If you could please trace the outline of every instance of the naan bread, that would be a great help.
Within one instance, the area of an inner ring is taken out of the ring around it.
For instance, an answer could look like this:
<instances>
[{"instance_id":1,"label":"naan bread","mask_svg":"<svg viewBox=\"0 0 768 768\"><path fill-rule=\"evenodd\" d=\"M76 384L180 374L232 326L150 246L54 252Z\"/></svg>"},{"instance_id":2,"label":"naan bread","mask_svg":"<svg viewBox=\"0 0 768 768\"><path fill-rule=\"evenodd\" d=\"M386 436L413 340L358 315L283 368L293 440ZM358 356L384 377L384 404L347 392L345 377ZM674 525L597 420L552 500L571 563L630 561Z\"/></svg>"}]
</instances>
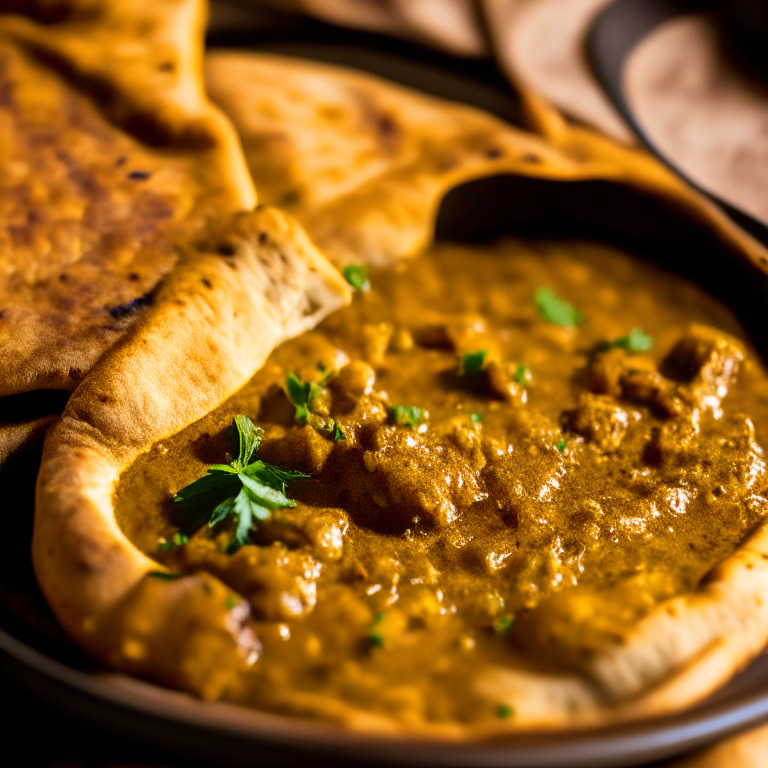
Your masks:
<instances>
[{"instance_id":1,"label":"naan bread","mask_svg":"<svg viewBox=\"0 0 768 768\"><path fill-rule=\"evenodd\" d=\"M0 2L0 261L0 395L45 388L72 390L106 349L122 337L155 298L160 283L177 261L177 247L194 239L208 222L255 205L255 193L235 134L227 120L207 100L202 86L201 65L205 6L203 0L122 0L70 0L55 4L32 2Z\"/></svg>"},{"instance_id":2,"label":"naan bread","mask_svg":"<svg viewBox=\"0 0 768 768\"><path fill-rule=\"evenodd\" d=\"M91 653L111 667L146 676L213 698L219 695L244 662L238 649L249 644L226 606L227 589L213 578L182 579L170 585L148 574L159 567L126 540L115 522L111 493L122 470L151 445L201 417L245 383L277 344L314 326L322 317L349 300L349 286L312 245L298 225L273 208L263 208L238 215L206 243L182 253L179 264L159 289L155 305L149 309L124 342L110 351L72 395L61 419L48 435L39 477L32 561L43 593L65 629ZM181 647L165 640L164 622L194 624Z\"/></svg>"},{"instance_id":3,"label":"naan bread","mask_svg":"<svg viewBox=\"0 0 768 768\"><path fill-rule=\"evenodd\" d=\"M432 240L435 219L442 197L453 187L473 179L504 172L536 177L574 179L583 177L579 164L559 153L536 135L513 128L495 117L469 107L436 99L368 75L329 65L273 55L221 51L206 56L206 83L212 99L229 115L238 130L261 201L280 206L297 217L320 248L336 264L358 263L387 264L421 252Z\"/></svg>"},{"instance_id":4,"label":"naan bread","mask_svg":"<svg viewBox=\"0 0 768 768\"><path fill-rule=\"evenodd\" d=\"M768 251L714 206L647 153L619 145L586 128L570 125L534 92L521 87L521 95L535 133L517 129L477 109L437 99L368 75L325 64L266 54L215 51L206 57L206 82L212 99L229 115L240 134L251 171L262 201L281 206L298 218L319 247L335 264L360 263L384 265L421 252L432 240L435 220L442 198L452 188L477 178L506 174L569 181L602 179L644 190L707 224L715 236L761 265L768 265Z\"/></svg>"}]
</instances>

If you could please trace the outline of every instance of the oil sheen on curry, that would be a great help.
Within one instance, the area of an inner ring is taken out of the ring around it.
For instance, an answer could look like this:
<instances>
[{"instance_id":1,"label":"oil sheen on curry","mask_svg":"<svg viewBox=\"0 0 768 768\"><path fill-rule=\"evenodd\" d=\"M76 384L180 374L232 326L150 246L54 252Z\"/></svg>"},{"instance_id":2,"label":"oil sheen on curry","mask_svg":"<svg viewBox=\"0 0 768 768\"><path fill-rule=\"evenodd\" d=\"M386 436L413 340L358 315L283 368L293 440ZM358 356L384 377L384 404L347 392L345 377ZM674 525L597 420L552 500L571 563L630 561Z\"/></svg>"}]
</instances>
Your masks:
<instances>
[{"instance_id":1,"label":"oil sheen on curry","mask_svg":"<svg viewBox=\"0 0 768 768\"><path fill-rule=\"evenodd\" d=\"M118 521L130 540L174 574L210 573L231 587L230 609L248 613L255 640L249 666L227 695L235 701L271 711L318 714L311 702L322 699L403 722L478 722L515 717L514 710L483 697L470 682L488 667L572 672L660 601L692 588L758 525L768 509L766 466L761 445L768 439L768 379L729 312L698 288L651 265L595 244L505 241L493 247L437 246L424 256L390 271L346 271L358 289L352 305L331 316L319 328L278 348L248 385L209 416L148 452L123 476L116 493ZM184 492L213 464L230 485L208 496ZM246 489L250 513L235 501L241 489L238 458L261 468L260 481ZM239 453L233 417L252 419L254 443Z\"/></svg>"}]
</instances>

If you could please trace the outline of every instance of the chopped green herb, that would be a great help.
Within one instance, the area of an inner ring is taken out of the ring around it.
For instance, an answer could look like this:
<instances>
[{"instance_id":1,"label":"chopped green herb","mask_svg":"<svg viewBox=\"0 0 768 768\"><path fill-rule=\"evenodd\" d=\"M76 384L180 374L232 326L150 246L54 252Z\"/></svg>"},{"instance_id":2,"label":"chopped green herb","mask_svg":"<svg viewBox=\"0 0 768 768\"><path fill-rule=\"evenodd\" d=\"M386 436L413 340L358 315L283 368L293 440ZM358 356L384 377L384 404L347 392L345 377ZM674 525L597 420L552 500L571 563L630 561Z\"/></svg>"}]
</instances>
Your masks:
<instances>
[{"instance_id":1,"label":"chopped green herb","mask_svg":"<svg viewBox=\"0 0 768 768\"><path fill-rule=\"evenodd\" d=\"M343 268L342 272L343 276L346 280L355 290L365 292L370 291L370 282L368 278L368 273L367 268L363 265L356 265L350 264Z\"/></svg>"},{"instance_id":2,"label":"chopped green herb","mask_svg":"<svg viewBox=\"0 0 768 768\"><path fill-rule=\"evenodd\" d=\"M415 428L427 420L427 414L424 409L417 406L407 406L397 405L390 408L388 412L390 417L397 426L406 426L411 428Z\"/></svg>"},{"instance_id":3,"label":"chopped green herb","mask_svg":"<svg viewBox=\"0 0 768 768\"><path fill-rule=\"evenodd\" d=\"M556 296L550 289L544 287L540 287L536 290L535 297L536 305L542 317L549 322L557 325L569 327L579 325L584 322L584 316L572 305L566 301Z\"/></svg>"},{"instance_id":4,"label":"chopped green herb","mask_svg":"<svg viewBox=\"0 0 768 768\"><path fill-rule=\"evenodd\" d=\"M286 377L285 386L285 390L290 400L295 407L295 419L298 424L303 425L307 423L312 404L316 401L321 389L318 385L310 382L303 382L295 373L291 373Z\"/></svg>"},{"instance_id":5,"label":"chopped green herb","mask_svg":"<svg viewBox=\"0 0 768 768\"><path fill-rule=\"evenodd\" d=\"M375 629L378 624L380 624L384 617L384 612L380 612L374 617L373 624L373 628L371 632L368 636L368 639L371 645L380 648L384 648L384 637Z\"/></svg>"},{"instance_id":6,"label":"chopped green herb","mask_svg":"<svg viewBox=\"0 0 768 768\"><path fill-rule=\"evenodd\" d=\"M650 350L653 345L653 341L651 337L638 328L634 328L627 336L620 337L612 341L605 340L598 344L598 351L605 351L612 348L622 348L632 352L641 352Z\"/></svg>"},{"instance_id":7,"label":"chopped green herb","mask_svg":"<svg viewBox=\"0 0 768 768\"><path fill-rule=\"evenodd\" d=\"M286 393L296 409L295 414L295 420L300 426L309 423L317 430L328 434L334 441L345 440L346 437L337 422L317 413L317 404L329 379L334 375L334 371L326 368L320 364L323 375L318 382L304 382L295 374L291 373L286 377L285 388Z\"/></svg>"},{"instance_id":8,"label":"chopped green herb","mask_svg":"<svg viewBox=\"0 0 768 768\"><path fill-rule=\"evenodd\" d=\"M261 444L264 432L261 428L255 426L253 422L247 417L243 415L236 415L234 419L235 430L237 434L239 451L238 458L231 464L235 470L240 471L249 464L253 454L257 451Z\"/></svg>"},{"instance_id":9,"label":"chopped green herb","mask_svg":"<svg viewBox=\"0 0 768 768\"><path fill-rule=\"evenodd\" d=\"M567 445L567 439L565 438L561 438L556 444L556 449L562 453L563 453Z\"/></svg>"},{"instance_id":10,"label":"chopped green herb","mask_svg":"<svg viewBox=\"0 0 768 768\"><path fill-rule=\"evenodd\" d=\"M470 414L471 421L475 424L478 424L483 422L484 418L485 417L481 414L474 412Z\"/></svg>"},{"instance_id":11,"label":"chopped green herb","mask_svg":"<svg viewBox=\"0 0 768 768\"><path fill-rule=\"evenodd\" d=\"M478 351L465 353L460 360L460 373L463 375L475 375L481 372L485 364L485 359L487 354L486 350L480 350Z\"/></svg>"},{"instance_id":12,"label":"chopped green herb","mask_svg":"<svg viewBox=\"0 0 768 768\"><path fill-rule=\"evenodd\" d=\"M530 376L530 372L528 367L522 364L518 366L513 375L514 380L522 387L525 388L527 387Z\"/></svg>"},{"instance_id":13,"label":"chopped green herb","mask_svg":"<svg viewBox=\"0 0 768 768\"><path fill-rule=\"evenodd\" d=\"M240 600L238 596L234 594L231 594L227 596L226 605L227 609L232 610L235 606L239 604Z\"/></svg>"},{"instance_id":14,"label":"chopped green herb","mask_svg":"<svg viewBox=\"0 0 768 768\"><path fill-rule=\"evenodd\" d=\"M496 708L496 717L503 720L507 719L513 715L514 711L509 705L503 704L499 704Z\"/></svg>"},{"instance_id":15,"label":"chopped green herb","mask_svg":"<svg viewBox=\"0 0 768 768\"><path fill-rule=\"evenodd\" d=\"M179 574L167 571L154 570L156 571L150 571L148 575L163 580L175 580L183 578L183 574Z\"/></svg>"},{"instance_id":16,"label":"chopped green herb","mask_svg":"<svg viewBox=\"0 0 768 768\"><path fill-rule=\"evenodd\" d=\"M499 618L493 625L494 631L498 634L506 634L510 630L512 626L514 621L514 617L510 615Z\"/></svg>"},{"instance_id":17,"label":"chopped green herb","mask_svg":"<svg viewBox=\"0 0 768 768\"><path fill-rule=\"evenodd\" d=\"M159 551L166 551L185 544L189 541L188 536L177 531L170 540L159 543L158 548Z\"/></svg>"},{"instance_id":18,"label":"chopped green herb","mask_svg":"<svg viewBox=\"0 0 768 768\"><path fill-rule=\"evenodd\" d=\"M235 536L227 549L230 553L248 543L250 531L257 526L257 522L270 518L273 509L293 507L297 504L285 495L286 485L291 480L309 476L303 473L274 466L258 460L249 462L260 445L263 433L250 419L244 416L238 416L232 421L239 448L238 458L228 465L210 465L205 475L174 494L174 502L186 504L189 508L209 513L208 526L213 527L230 517L237 521Z\"/></svg>"}]
</instances>

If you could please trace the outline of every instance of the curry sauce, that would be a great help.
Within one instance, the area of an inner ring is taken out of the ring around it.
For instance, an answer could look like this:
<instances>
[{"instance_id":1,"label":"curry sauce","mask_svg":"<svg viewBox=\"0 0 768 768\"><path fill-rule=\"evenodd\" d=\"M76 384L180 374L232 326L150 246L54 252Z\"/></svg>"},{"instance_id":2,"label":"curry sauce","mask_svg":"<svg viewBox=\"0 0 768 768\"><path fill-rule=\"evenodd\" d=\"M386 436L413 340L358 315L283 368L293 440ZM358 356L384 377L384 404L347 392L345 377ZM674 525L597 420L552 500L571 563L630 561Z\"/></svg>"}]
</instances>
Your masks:
<instances>
[{"instance_id":1,"label":"curry sauce","mask_svg":"<svg viewBox=\"0 0 768 768\"><path fill-rule=\"evenodd\" d=\"M258 649L230 698L256 707L292 713L317 713L317 696L402 721L475 722L515 716L502 702L490 702L475 683L484 668L516 668L566 674L607 644L621 642L627 627L661 601L692 589L758 525L768 509L766 466L761 445L768 437L768 379L729 311L686 280L606 247L587 243L508 241L489 247L442 245L392 270L373 270L350 306L333 314L316 329L279 347L249 384L210 415L146 453L122 476L116 492L117 522L136 546L175 573L212 573L232 589L232 611L248 610ZM309 475L290 484L286 493L298 503L259 522L246 547L232 548L232 520L209 527L172 499L175 493L233 455L231 423L238 413L249 416L265 433L256 458ZM285 387L288 374L318 385L310 419L303 425Z\"/></svg>"}]
</instances>

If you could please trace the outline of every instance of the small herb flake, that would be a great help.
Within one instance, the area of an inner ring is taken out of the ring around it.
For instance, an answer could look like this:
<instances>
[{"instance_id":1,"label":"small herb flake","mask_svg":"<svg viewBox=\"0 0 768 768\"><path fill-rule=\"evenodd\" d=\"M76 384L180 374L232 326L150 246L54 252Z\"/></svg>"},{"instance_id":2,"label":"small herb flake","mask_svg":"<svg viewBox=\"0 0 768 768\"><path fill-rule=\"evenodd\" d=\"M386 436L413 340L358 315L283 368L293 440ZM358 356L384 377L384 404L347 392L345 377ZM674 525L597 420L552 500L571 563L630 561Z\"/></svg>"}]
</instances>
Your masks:
<instances>
[{"instance_id":1,"label":"small herb flake","mask_svg":"<svg viewBox=\"0 0 768 768\"><path fill-rule=\"evenodd\" d=\"M236 606L238 605L240 601L237 595L233 594L229 594L226 601L226 606L228 610L232 610Z\"/></svg>"},{"instance_id":2,"label":"small herb flake","mask_svg":"<svg viewBox=\"0 0 768 768\"><path fill-rule=\"evenodd\" d=\"M484 419L483 415L479 413L474 412L470 414L471 421L475 424L479 424L482 423Z\"/></svg>"},{"instance_id":3,"label":"small herb flake","mask_svg":"<svg viewBox=\"0 0 768 768\"><path fill-rule=\"evenodd\" d=\"M460 373L463 375L476 375L480 373L484 366L487 353L486 350L480 350L478 351L465 353L460 360Z\"/></svg>"},{"instance_id":4,"label":"small herb flake","mask_svg":"<svg viewBox=\"0 0 768 768\"><path fill-rule=\"evenodd\" d=\"M425 410L417 406L409 406L397 405L390 408L388 412L391 419L398 426L406 426L412 428L416 428L427 420L427 414Z\"/></svg>"},{"instance_id":5,"label":"small herb flake","mask_svg":"<svg viewBox=\"0 0 768 768\"><path fill-rule=\"evenodd\" d=\"M170 540L160 542L158 546L158 551L166 551L187 544L189 540L189 537L177 531Z\"/></svg>"},{"instance_id":6,"label":"small herb flake","mask_svg":"<svg viewBox=\"0 0 768 768\"><path fill-rule=\"evenodd\" d=\"M509 718L513 715L514 711L509 705L503 704L498 704L495 711L496 717L499 719L504 720Z\"/></svg>"},{"instance_id":7,"label":"small herb flake","mask_svg":"<svg viewBox=\"0 0 768 768\"><path fill-rule=\"evenodd\" d=\"M497 634L506 634L510 630L512 626L514 621L514 616L504 616L497 619L493 626L494 630Z\"/></svg>"},{"instance_id":8,"label":"small herb flake","mask_svg":"<svg viewBox=\"0 0 768 768\"><path fill-rule=\"evenodd\" d=\"M208 514L208 526L213 527L231 517L237 522L235 536L226 551L231 553L248 543L250 532L262 521L270 517L273 510L296 506L296 502L285 495L286 485L290 480L309 476L304 473L271 465L259 460L250 461L261 443L263 433L247 416L237 416L233 421L233 429L238 445L238 457L228 465L220 464L209 466L205 475L174 494L174 501Z\"/></svg>"},{"instance_id":9,"label":"small herb flake","mask_svg":"<svg viewBox=\"0 0 768 768\"><path fill-rule=\"evenodd\" d=\"M370 291L370 282L368 278L368 273L367 268L363 265L357 265L351 264L344 267L342 271L343 276L348 283L357 291L366 292Z\"/></svg>"},{"instance_id":10,"label":"small herb flake","mask_svg":"<svg viewBox=\"0 0 768 768\"><path fill-rule=\"evenodd\" d=\"M575 307L566 301L556 296L550 289L543 287L538 287L535 293L535 301L540 314L545 320L554 324L566 327L571 327L579 325L583 323L585 318Z\"/></svg>"},{"instance_id":11,"label":"small herb flake","mask_svg":"<svg viewBox=\"0 0 768 768\"><path fill-rule=\"evenodd\" d=\"M384 646L384 639L379 633L373 632L367 637L372 647L383 648Z\"/></svg>"},{"instance_id":12,"label":"small herb flake","mask_svg":"<svg viewBox=\"0 0 768 768\"><path fill-rule=\"evenodd\" d=\"M528 367L522 364L518 366L513 375L515 382L522 387L525 388L527 387L530 376L530 371Z\"/></svg>"},{"instance_id":13,"label":"small herb flake","mask_svg":"<svg viewBox=\"0 0 768 768\"><path fill-rule=\"evenodd\" d=\"M561 438L556 444L556 449L562 453L563 453L567 445L567 439L565 438Z\"/></svg>"},{"instance_id":14,"label":"small herb flake","mask_svg":"<svg viewBox=\"0 0 768 768\"><path fill-rule=\"evenodd\" d=\"M294 373L287 375L285 383L285 391L290 400L295 407L295 420L297 424L304 425L308 423L316 429L329 435L334 441L345 440L346 437L337 422L317 413L319 400L329 379L334 375L334 371L319 364L319 367L323 374L319 382L304 382Z\"/></svg>"},{"instance_id":15,"label":"small herb flake","mask_svg":"<svg viewBox=\"0 0 768 768\"><path fill-rule=\"evenodd\" d=\"M163 580L169 580L167 581L175 580L183 578L183 574L179 574L167 571L155 570L154 571L150 571L148 575Z\"/></svg>"},{"instance_id":16,"label":"small herb flake","mask_svg":"<svg viewBox=\"0 0 768 768\"><path fill-rule=\"evenodd\" d=\"M603 341L598 344L598 351L605 351L612 348L622 348L631 352L642 352L650 350L653 345L653 339L638 328L634 328L627 336L623 336L611 341Z\"/></svg>"}]
</instances>

